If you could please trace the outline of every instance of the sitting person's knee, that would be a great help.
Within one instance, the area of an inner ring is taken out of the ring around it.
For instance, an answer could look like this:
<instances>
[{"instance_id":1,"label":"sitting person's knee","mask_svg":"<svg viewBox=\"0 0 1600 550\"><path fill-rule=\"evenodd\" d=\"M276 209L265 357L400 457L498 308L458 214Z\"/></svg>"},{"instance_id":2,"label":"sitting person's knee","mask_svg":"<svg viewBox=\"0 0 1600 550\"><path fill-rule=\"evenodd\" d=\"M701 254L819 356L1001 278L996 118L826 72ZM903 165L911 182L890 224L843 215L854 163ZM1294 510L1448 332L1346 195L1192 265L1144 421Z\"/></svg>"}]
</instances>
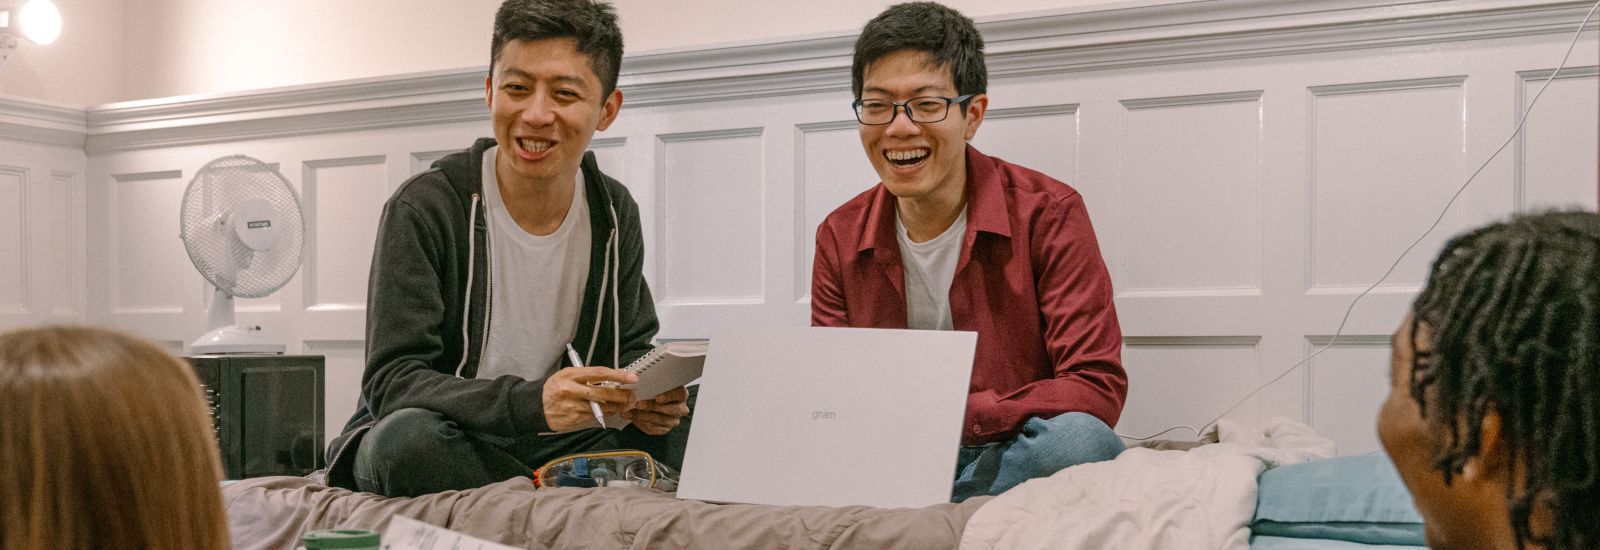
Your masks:
<instances>
[{"instance_id":1,"label":"sitting person's knee","mask_svg":"<svg viewBox=\"0 0 1600 550\"><path fill-rule=\"evenodd\" d=\"M1044 436L1057 441L1060 444L1051 446L1068 450L1074 463L1096 462L1113 459L1126 448L1121 440L1105 422L1093 415L1080 412L1067 412L1048 419L1033 419L1030 424L1037 422L1037 428Z\"/></svg>"},{"instance_id":2,"label":"sitting person's knee","mask_svg":"<svg viewBox=\"0 0 1600 550\"><path fill-rule=\"evenodd\" d=\"M1116 439L1116 435L1106 423L1096 416L1081 412L1067 412L1048 420L1057 429L1096 437Z\"/></svg>"},{"instance_id":3,"label":"sitting person's knee","mask_svg":"<svg viewBox=\"0 0 1600 550\"><path fill-rule=\"evenodd\" d=\"M440 440L450 437L449 432L455 430L448 419L438 412L419 408L409 408L394 412L377 422L361 442L362 449L369 455L383 457L385 462L393 464L413 463L427 460L441 449Z\"/></svg>"}]
</instances>

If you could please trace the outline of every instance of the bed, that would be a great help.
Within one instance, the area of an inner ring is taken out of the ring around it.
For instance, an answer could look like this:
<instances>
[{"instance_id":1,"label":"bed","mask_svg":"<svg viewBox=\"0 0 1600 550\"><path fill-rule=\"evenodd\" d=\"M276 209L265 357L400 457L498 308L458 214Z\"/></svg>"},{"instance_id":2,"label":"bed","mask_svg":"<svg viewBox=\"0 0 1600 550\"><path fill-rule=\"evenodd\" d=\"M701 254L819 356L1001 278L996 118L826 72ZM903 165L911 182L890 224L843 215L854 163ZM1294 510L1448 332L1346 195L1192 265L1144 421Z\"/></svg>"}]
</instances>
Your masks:
<instances>
[{"instance_id":1,"label":"bed","mask_svg":"<svg viewBox=\"0 0 1600 550\"><path fill-rule=\"evenodd\" d=\"M235 549L291 548L304 532L318 529L357 528L382 530L392 516L401 515L484 539L518 547L575 549L816 548L845 548L926 549L953 548L967 520L987 498L917 509L882 509L866 507L784 507L753 505L719 505L675 499L671 494L640 488L535 488L525 477L467 491L447 492L415 498L386 498L324 486L305 478L278 477L249 480L229 485L224 491Z\"/></svg>"},{"instance_id":2,"label":"bed","mask_svg":"<svg viewBox=\"0 0 1600 550\"><path fill-rule=\"evenodd\" d=\"M578 549L780 548L799 549L938 549L991 550L1100 548L1159 549L1205 548L1238 550L1415 548L1421 544L1421 525L1388 461L1380 455L1332 458L1333 443L1293 421L1275 420L1258 430L1225 423L1218 429L1220 442L1183 451L1133 447L1113 461L1080 466L1024 484L1002 495L912 509L722 505L677 499L669 493L637 488L536 488L524 477L481 488L412 498L388 498L323 486L314 478L272 477L231 483L223 489L235 548L292 548L305 531L354 527L381 531L393 516L404 516L516 547Z\"/></svg>"}]
</instances>

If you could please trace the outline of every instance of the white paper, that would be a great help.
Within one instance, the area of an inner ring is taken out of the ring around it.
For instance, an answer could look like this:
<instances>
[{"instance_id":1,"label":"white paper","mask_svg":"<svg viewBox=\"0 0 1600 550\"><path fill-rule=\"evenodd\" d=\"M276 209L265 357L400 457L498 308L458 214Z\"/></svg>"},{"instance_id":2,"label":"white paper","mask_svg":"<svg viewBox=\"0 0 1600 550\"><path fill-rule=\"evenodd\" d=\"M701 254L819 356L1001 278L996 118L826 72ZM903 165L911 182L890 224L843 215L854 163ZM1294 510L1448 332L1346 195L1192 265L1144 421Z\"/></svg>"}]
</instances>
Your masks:
<instances>
[{"instance_id":1,"label":"white paper","mask_svg":"<svg viewBox=\"0 0 1600 550\"><path fill-rule=\"evenodd\" d=\"M513 547L475 538L447 529L402 516L392 516L387 529L382 533L381 542L383 550L517 550Z\"/></svg>"}]
</instances>

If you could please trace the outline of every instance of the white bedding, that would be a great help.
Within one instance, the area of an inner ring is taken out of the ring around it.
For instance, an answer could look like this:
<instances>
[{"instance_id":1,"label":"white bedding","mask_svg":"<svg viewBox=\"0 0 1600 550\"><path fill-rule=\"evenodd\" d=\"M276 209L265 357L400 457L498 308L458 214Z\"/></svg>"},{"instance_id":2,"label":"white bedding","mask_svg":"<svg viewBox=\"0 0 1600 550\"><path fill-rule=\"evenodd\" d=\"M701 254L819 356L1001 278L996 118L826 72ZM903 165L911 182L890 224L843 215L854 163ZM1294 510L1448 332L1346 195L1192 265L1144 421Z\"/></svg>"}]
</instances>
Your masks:
<instances>
[{"instance_id":1,"label":"white bedding","mask_svg":"<svg viewBox=\"0 0 1600 550\"><path fill-rule=\"evenodd\" d=\"M1275 417L1262 429L1250 429L1226 420L1218 424L1219 443L1184 451L1157 451L1141 448L1129 449L1112 461L1075 466L1047 478L1034 479L993 499L974 514L963 533L960 548L966 550L1079 549L1163 550L1186 549L1247 550L1257 491L1256 477L1266 469L1334 455L1334 442L1317 435L1309 426L1290 420Z\"/></svg>"}]
</instances>

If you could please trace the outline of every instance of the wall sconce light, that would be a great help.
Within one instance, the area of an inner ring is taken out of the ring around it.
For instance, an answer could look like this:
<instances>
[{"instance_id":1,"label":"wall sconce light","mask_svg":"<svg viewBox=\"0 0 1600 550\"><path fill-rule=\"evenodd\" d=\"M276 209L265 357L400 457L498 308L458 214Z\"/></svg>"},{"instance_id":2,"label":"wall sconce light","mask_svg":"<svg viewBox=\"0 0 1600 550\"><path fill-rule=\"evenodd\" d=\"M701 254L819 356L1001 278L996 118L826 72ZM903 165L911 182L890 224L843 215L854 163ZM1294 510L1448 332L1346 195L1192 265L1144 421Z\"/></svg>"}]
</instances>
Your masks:
<instances>
[{"instance_id":1,"label":"wall sconce light","mask_svg":"<svg viewBox=\"0 0 1600 550\"><path fill-rule=\"evenodd\" d=\"M61 15L56 5L50 0L28 0L19 6L8 6L3 4L8 0L0 0L0 62L7 60L19 43L19 36L37 44L46 45L52 43L59 37L62 27Z\"/></svg>"}]
</instances>

